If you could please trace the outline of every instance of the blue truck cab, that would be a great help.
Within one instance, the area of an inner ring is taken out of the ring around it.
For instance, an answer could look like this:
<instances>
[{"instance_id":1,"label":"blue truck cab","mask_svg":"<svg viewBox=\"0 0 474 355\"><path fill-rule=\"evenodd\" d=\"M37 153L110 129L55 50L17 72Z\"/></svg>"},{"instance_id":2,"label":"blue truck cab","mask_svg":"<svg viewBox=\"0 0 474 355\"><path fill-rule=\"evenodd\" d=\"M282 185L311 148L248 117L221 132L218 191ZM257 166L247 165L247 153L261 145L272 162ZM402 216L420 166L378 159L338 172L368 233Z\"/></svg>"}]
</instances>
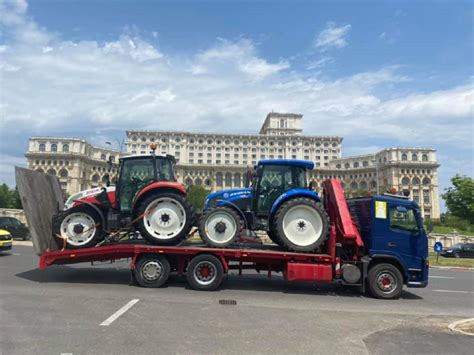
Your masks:
<instances>
[{"instance_id":1,"label":"blue truck cab","mask_svg":"<svg viewBox=\"0 0 474 355\"><path fill-rule=\"evenodd\" d=\"M384 194L386 195L349 199L348 203L352 217L357 224L361 234L368 263L389 262L395 265L402 273L407 287L425 287L428 282L428 240L423 225L420 208L416 202L401 196Z\"/></svg>"}]
</instances>

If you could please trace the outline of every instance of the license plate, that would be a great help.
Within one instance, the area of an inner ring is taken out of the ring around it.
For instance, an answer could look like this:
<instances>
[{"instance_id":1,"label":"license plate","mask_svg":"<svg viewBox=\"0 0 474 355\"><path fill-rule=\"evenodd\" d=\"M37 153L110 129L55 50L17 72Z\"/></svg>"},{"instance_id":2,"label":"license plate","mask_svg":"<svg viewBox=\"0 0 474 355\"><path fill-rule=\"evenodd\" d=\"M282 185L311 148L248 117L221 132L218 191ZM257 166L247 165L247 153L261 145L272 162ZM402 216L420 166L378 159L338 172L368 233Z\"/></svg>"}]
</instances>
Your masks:
<instances>
[{"instance_id":1,"label":"license plate","mask_svg":"<svg viewBox=\"0 0 474 355\"><path fill-rule=\"evenodd\" d=\"M2 243L4 244L0 246L6 247L8 247L12 246L12 243L11 242L6 242L8 243Z\"/></svg>"}]
</instances>

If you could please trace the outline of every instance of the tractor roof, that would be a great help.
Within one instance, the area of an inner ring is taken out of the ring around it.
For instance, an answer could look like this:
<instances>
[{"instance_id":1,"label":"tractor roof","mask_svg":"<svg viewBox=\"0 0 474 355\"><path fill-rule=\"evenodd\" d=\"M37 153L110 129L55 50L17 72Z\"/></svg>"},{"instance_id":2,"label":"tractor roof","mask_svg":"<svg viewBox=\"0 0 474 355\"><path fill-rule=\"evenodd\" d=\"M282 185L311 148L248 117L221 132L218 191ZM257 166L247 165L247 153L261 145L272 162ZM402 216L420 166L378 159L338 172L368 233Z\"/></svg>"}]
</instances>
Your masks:
<instances>
[{"instance_id":1,"label":"tractor roof","mask_svg":"<svg viewBox=\"0 0 474 355\"><path fill-rule=\"evenodd\" d=\"M257 165L259 166L268 165L276 165L295 166L310 169L314 169L314 162L306 160L301 160L279 159L270 159L268 160L260 160Z\"/></svg>"},{"instance_id":2,"label":"tractor roof","mask_svg":"<svg viewBox=\"0 0 474 355\"><path fill-rule=\"evenodd\" d=\"M121 157L120 160L137 159L149 159L153 157L152 154L136 154L132 155L129 155ZM175 160L174 156L167 154L156 154L155 157L159 159L164 159Z\"/></svg>"}]
</instances>

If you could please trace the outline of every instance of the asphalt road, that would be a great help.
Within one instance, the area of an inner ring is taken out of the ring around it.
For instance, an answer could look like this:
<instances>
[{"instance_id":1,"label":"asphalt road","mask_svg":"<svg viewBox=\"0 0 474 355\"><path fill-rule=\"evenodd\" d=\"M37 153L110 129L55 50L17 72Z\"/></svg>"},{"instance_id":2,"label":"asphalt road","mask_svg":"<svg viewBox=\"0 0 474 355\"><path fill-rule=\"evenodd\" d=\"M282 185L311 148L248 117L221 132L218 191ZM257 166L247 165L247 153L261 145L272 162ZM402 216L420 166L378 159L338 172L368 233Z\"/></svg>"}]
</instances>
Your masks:
<instances>
[{"instance_id":1,"label":"asphalt road","mask_svg":"<svg viewBox=\"0 0 474 355\"><path fill-rule=\"evenodd\" d=\"M36 270L38 260L30 246L14 246L13 253L0 255L0 353L5 354L207 354L271 353L276 354L310 353L331 354L472 354L474 337L451 333L447 328L448 323L459 319L474 317L474 272L431 269L429 288L405 290L400 300L391 301L377 300L337 286L287 283L277 276L270 280L266 276L253 273L244 276L230 275L219 292L198 292L186 288L185 280L174 275L167 288L149 289L129 286L128 264L124 262L102 265L79 264L71 266L55 266L43 271ZM237 305L220 305L218 300L235 300Z\"/></svg>"}]
</instances>

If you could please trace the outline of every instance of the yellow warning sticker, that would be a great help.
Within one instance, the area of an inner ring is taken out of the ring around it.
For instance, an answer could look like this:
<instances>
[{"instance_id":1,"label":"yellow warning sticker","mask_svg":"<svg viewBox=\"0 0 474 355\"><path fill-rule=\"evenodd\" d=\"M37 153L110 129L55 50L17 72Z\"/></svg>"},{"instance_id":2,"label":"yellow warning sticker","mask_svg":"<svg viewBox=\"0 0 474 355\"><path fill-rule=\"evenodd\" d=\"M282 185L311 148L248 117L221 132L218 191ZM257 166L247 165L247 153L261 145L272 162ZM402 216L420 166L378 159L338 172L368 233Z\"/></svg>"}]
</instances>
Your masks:
<instances>
[{"instance_id":1,"label":"yellow warning sticker","mask_svg":"<svg viewBox=\"0 0 474 355\"><path fill-rule=\"evenodd\" d=\"M387 206L386 202L382 201L375 201L375 217L381 219L386 219L387 217Z\"/></svg>"}]
</instances>

